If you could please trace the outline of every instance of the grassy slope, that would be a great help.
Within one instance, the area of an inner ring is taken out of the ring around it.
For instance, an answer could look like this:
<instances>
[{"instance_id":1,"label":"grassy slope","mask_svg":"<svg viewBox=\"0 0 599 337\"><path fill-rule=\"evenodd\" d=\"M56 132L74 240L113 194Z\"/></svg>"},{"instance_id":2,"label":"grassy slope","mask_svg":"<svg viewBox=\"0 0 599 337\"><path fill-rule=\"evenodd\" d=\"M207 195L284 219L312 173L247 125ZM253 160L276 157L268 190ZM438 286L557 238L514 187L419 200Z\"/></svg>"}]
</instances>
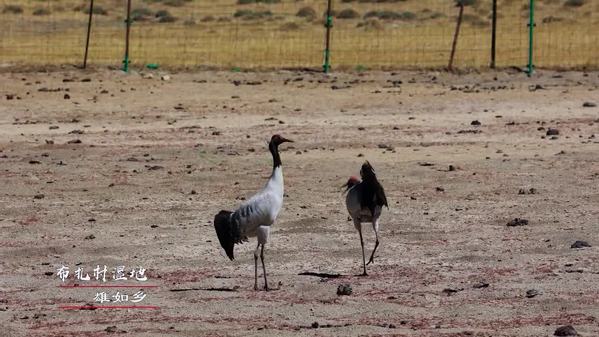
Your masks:
<instances>
[{"instance_id":1,"label":"grassy slope","mask_svg":"<svg viewBox=\"0 0 599 337\"><path fill-rule=\"evenodd\" d=\"M260 4L238 5L235 0L201 1L154 0L149 2L133 1L133 9L144 8L154 12L167 9L176 20L172 23L158 23L154 16L149 16L147 21L134 23L132 30L132 61L137 64L152 62L164 65L212 65L222 67L276 67L319 66L322 62L323 36L322 14L326 5L325 1L284 1L277 4ZM335 19L333 31L333 65L339 67L439 67L447 63L457 12L451 1L439 0L408 0L395 3L334 2L336 11L351 8L360 15L354 19ZM86 6L84 1L17 1L1 0L2 8L9 4L18 4L24 9L22 14L0 13L0 63L55 64L81 62L87 16L81 10L73 11L78 6ZM537 10L536 63L540 66L599 66L599 38L593 33L599 30L599 2L591 1L577 8L564 6L565 0L540 0ZM465 23L461 31L455 65L465 67L483 67L489 64L490 52L490 0L479 0L478 4L465 10ZM526 30L527 0L499 0L498 66L522 65L526 63L527 34ZM95 16L90 57L92 63L119 64L124 48L124 1L96 0L96 5L107 11L107 15ZM393 20L363 19L366 12L386 10L402 15L402 19ZM257 12L270 11L272 15L247 20L233 17L239 9ZM307 6L313 8L318 15L312 20L296 17L297 10ZM33 10L45 7L51 14L42 16L32 16Z\"/></svg>"}]
</instances>

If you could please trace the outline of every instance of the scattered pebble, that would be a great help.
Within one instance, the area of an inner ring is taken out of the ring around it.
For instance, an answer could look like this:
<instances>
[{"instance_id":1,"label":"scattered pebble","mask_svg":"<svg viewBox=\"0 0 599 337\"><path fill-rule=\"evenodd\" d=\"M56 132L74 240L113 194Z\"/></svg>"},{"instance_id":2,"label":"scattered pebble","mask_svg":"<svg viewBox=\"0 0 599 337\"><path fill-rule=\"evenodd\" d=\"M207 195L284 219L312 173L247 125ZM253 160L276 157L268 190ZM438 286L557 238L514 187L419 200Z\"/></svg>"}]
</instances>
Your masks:
<instances>
[{"instance_id":1,"label":"scattered pebble","mask_svg":"<svg viewBox=\"0 0 599 337\"><path fill-rule=\"evenodd\" d=\"M565 325L567 326L562 326L556 329L554 333L555 336L579 336L577 332L574 328L574 327L570 325Z\"/></svg>"},{"instance_id":2,"label":"scattered pebble","mask_svg":"<svg viewBox=\"0 0 599 337\"><path fill-rule=\"evenodd\" d=\"M526 297L528 298L532 298L537 296L541 294L538 290L534 289L531 289L526 291Z\"/></svg>"},{"instance_id":3,"label":"scattered pebble","mask_svg":"<svg viewBox=\"0 0 599 337\"><path fill-rule=\"evenodd\" d=\"M339 296L343 296L343 295L347 296L352 294L353 290L350 284L342 284L338 286L337 291L337 295Z\"/></svg>"},{"instance_id":4,"label":"scattered pebble","mask_svg":"<svg viewBox=\"0 0 599 337\"><path fill-rule=\"evenodd\" d=\"M529 221L526 219L520 218L516 218L507 223L507 226L513 226L511 227L518 226L523 226L528 225Z\"/></svg>"},{"instance_id":5,"label":"scattered pebble","mask_svg":"<svg viewBox=\"0 0 599 337\"><path fill-rule=\"evenodd\" d=\"M571 246L572 249L578 249L583 248L592 247L588 242L584 241L576 240Z\"/></svg>"},{"instance_id":6,"label":"scattered pebble","mask_svg":"<svg viewBox=\"0 0 599 337\"><path fill-rule=\"evenodd\" d=\"M548 128L547 132L546 130L546 135L549 136L556 136L560 134L559 130L554 128Z\"/></svg>"}]
</instances>

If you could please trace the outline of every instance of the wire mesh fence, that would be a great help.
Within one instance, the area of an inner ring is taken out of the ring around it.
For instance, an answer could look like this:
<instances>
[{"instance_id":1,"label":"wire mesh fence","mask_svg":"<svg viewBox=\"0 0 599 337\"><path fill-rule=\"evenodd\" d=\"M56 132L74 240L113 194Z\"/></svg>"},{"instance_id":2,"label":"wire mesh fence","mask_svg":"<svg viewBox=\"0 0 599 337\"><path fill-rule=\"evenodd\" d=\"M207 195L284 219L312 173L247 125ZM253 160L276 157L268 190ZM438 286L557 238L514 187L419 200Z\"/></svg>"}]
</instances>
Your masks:
<instances>
[{"instance_id":1,"label":"wire mesh fence","mask_svg":"<svg viewBox=\"0 0 599 337\"><path fill-rule=\"evenodd\" d=\"M298 67L320 68L323 61L327 0L132 0L130 44L130 58L133 65L157 64L161 66L210 66L222 68L275 68ZM331 61L333 69L352 68L434 68L448 66L460 9L455 0L332 0ZM82 64L90 0L0 0L0 62L4 64ZM538 67L599 67L599 0L535 0L534 64ZM456 46L454 68L485 68L491 63L493 0L461 0L465 6ZM120 65L124 55L127 0L94 0L88 64ZM496 66L526 66L529 46L528 26L531 0L496 0Z\"/></svg>"}]
</instances>

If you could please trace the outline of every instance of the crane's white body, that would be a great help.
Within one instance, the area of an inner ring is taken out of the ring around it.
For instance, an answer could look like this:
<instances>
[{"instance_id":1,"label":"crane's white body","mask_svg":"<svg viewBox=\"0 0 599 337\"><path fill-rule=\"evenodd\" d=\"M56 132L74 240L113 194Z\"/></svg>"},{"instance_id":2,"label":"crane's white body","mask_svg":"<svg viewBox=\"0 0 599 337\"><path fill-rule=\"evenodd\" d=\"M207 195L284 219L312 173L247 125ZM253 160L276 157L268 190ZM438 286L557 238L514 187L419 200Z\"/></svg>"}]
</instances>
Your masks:
<instances>
[{"instance_id":1,"label":"crane's white body","mask_svg":"<svg viewBox=\"0 0 599 337\"><path fill-rule=\"evenodd\" d=\"M264 188L245 202L241 204L237 210L231 216L233 221L237 221L242 236L251 237L258 236L258 244L266 243L271 227L274 223L283 205L284 185L282 166L274 168L270 178Z\"/></svg>"}]
</instances>

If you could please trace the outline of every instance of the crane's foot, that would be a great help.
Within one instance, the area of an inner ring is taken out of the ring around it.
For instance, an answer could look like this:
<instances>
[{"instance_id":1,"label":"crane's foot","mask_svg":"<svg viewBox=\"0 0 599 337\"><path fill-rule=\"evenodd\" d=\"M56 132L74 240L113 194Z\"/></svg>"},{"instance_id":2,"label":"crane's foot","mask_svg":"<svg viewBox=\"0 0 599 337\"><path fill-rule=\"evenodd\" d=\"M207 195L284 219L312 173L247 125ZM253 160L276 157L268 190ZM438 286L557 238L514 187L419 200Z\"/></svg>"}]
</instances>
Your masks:
<instances>
[{"instance_id":1,"label":"crane's foot","mask_svg":"<svg viewBox=\"0 0 599 337\"><path fill-rule=\"evenodd\" d=\"M360 274L356 276L365 277L363 276L368 276L367 272L365 271L361 274Z\"/></svg>"},{"instance_id":2,"label":"crane's foot","mask_svg":"<svg viewBox=\"0 0 599 337\"><path fill-rule=\"evenodd\" d=\"M269 285L265 285L264 287L264 291L269 291L270 290L268 286Z\"/></svg>"},{"instance_id":3,"label":"crane's foot","mask_svg":"<svg viewBox=\"0 0 599 337\"><path fill-rule=\"evenodd\" d=\"M260 290L258 288L258 286L256 283L254 286L254 290L256 291Z\"/></svg>"},{"instance_id":4,"label":"crane's foot","mask_svg":"<svg viewBox=\"0 0 599 337\"><path fill-rule=\"evenodd\" d=\"M371 257L367 263L365 264L368 265L372 263L374 263L374 257Z\"/></svg>"}]
</instances>

